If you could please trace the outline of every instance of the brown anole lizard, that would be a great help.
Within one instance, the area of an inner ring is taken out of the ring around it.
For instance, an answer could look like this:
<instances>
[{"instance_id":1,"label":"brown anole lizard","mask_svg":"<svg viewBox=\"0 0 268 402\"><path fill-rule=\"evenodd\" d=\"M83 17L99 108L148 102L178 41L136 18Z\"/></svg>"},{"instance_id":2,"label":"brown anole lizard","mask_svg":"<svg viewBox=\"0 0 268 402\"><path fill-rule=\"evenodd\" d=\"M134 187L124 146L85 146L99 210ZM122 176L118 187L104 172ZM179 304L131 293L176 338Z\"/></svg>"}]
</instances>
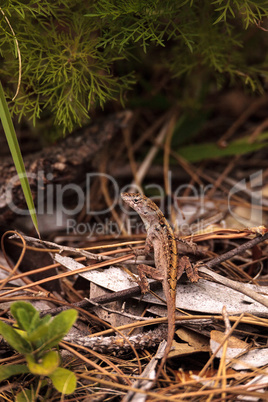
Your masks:
<instances>
[{"instance_id":1,"label":"brown anole lizard","mask_svg":"<svg viewBox=\"0 0 268 402\"><path fill-rule=\"evenodd\" d=\"M153 247L154 253L154 257L156 269L144 264L138 265L138 270L141 280L141 288L144 293L146 288L143 283L145 278L145 274L155 279L162 281L162 285L166 300L167 305L168 333L167 342L164 354L158 369L154 382L157 380L166 360L172 346L175 330L176 293L177 280L182 274L185 268L189 270L189 266L184 258L179 259L176 239L172 229L161 211L154 202L142 194L122 193L121 196L124 202L136 211L141 218L145 226L147 232L147 236L145 246L145 254L148 254ZM199 277L197 273L190 272L189 277L195 283Z\"/></svg>"}]
</instances>

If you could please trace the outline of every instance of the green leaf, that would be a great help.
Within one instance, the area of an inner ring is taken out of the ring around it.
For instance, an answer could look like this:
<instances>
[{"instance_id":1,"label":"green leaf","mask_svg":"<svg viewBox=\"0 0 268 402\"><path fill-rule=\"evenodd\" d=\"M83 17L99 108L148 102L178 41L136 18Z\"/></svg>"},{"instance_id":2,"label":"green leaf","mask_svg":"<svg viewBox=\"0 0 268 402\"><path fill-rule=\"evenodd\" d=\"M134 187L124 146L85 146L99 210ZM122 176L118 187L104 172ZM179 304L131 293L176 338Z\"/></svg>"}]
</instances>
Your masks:
<instances>
[{"instance_id":1,"label":"green leaf","mask_svg":"<svg viewBox=\"0 0 268 402\"><path fill-rule=\"evenodd\" d=\"M2 381L14 375L17 375L25 373L29 373L29 370L27 366L25 365L4 365L0 367L0 381Z\"/></svg>"},{"instance_id":2,"label":"green leaf","mask_svg":"<svg viewBox=\"0 0 268 402\"><path fill-rule=\"evenodd\" d=\"M35 347L40 352L43 350L49 349L57 345L61 340L68 332L77 318L77 311L72 309L64 311L57 315L54 319L47 322L43 325L40 325L36 330L32 331L32 333L28 335L28 339Z\"/></svg>"},{"instance_id":3,"label":"green leaf","mask_svg":"<svg viewBox=\"0 0 268 402\"><path fill-rule=\"evenodd\" d=\"M35 393L33 389L23 389L21 392L16 395L16 397L15 402L31 402L35 401Z\"/></svg>"},{"instance_id":4,"label":"green leaf","mask_svg":"<svg viewBox=\"0 0 268 402\"><path fill-rule=\"evenodd\" d=\"M181 147L179 149L179 154L186 159L191 162L195 162L207 159L215 158L219 158L236 155L240 155L256 151L267 146L268 133L262 133L258 138L259 142L250 143L248 136L241 139L230 142L226 148L220 148L215 142L207 143L194 144L189 146ZM260 142L262 140L266 140L266 142Z\"/></svg>"},{"instance_id":5,"label":"green leaf","mask_svg":"<svg viewBox=\"0 0 268 402\"><path fill-rule=\"evenodd\" d=\"M39 317L39 312L34 308L32 304L25 302L21 301L17 301L12 304L10 308L11 313L16 320L18 325L20 329L27 331L28 331L31 326L32 322L32 321L36 322L38 317Z\"/></svg>"},{"instance_id":6,"label":"green leaf","mask_svg":"<svg viewBox=\"0 0 268 402\"><path fill-rule=\"evenodd\" d=\"M49 323L49 342L44 346L48 349L49 349L58 344L65 335L67 334L77 318L77 311L73 309L71 309L62 312L55 317L51 323Z\"/></svg>"},{"instance_id":7,"label":"green leaf","mask_svg":"<svg viewBox=\"0 0 268 402\"><path fill-rule=\"evenodd\" d=\"M38 364L35 360L35 359L33 355L27 355L26 358L27 364L29 369L32 374L39 375L49 375L55 371L58 367L60 363L59 353L55 351L51 351L47 353L39 360Z\"/></svg>"},{"instance_id":8,"label":"green leaf","mask_svg":"<svg viewBox=\"0 0 268 402\"><path fill-rule=\"evenodd\" d=\"M70 394L74 392L76 388L76 378L75 374L68 370L63 368L57 368L53 373L49 375L49 377L52 381L55 388L60 392L64 394Z\"/></svg>"},{"instance_id":9,"label":"green leaf","mask_svg":"<svg viewBox=\"0 0 268 402\"><path fill-rule=\"evenodd\" d=\"M50 339L49 325L50 324L45 322L43 325L39 325L36 329L33 329L31 333L28 334L28 339L34 347L35 351L37 348L39 352L48 348L47 346Z\"/></svg>"},{"instance_id":10,"label":"green leaf","mask_svg":"<svg viewBox=\"0 0 268 402\"><path fill-rule=\"evenodd\" d=\"M37 232L40 237L35 209L30 188L24 164L19 146L14 127L11 118L1 82L0 83L0 117L7 140L10 151L19 177L24 195L32 221Z\"/></svg>"},{"instance_id":11,"label":"green leaf","mask_svg":"<svg viewBox=\"0 0 268 402\"><path fill-rule=\"evenodd\" d=\"M38 314L38 320L32 320L31 326L29 328L29 333L30 333L37 329L36 328L46 325L51 319L51 315L50 314L46 314L41 320Z\"/></svg>"},{"instance_id":12,"label":"green leaf","mask_svg":"<svg viewBox=\"0 0 268 402\"><path fill-rule=\"evenodd\" d=\"M0 333L3 337L9 344L12 347L20 353L25 354L31 353L32 352L32 348L29 342L22 337L15 329L8 325L0 321Z\"/></svg>"},{"instance_id":13,"label":"green leaf","mask_svg":"<svg viewBox=\"0 0 268 402\"><path fill-rule=\"evenodd\" d=\"M52 348L54 346L56 346L69 331L74 323L77 317L77 311L72 309L71 310L63 311L59 314L51 321L44 326L42 326L33 332L29 335L29 339L32 343L38 341L40 346L39 351Z\"/></svg>"}]
</instances>

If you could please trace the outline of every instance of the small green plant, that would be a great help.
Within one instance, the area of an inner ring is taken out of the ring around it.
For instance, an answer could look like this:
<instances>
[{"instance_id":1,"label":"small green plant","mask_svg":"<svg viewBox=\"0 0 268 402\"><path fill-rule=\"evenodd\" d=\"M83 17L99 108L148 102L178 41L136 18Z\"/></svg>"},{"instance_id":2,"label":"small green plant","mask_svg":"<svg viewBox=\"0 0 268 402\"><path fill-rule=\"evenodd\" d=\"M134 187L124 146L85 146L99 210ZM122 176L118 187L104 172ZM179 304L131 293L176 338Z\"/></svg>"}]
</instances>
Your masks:
<instances>
[{"instance_id":1,"label":"small green plant","mask_svg":"<svg viewBox=\"0 0 268 402\"><path fill-rule=\"evenodd\" d=\"M77 0L18 0L14 1L2 0L0 10L0 68L1 78L11 111L20 118L25 116L34 122L39 119L53 126L54 131L57 126L66 131L72 131L76 126L87 124L93 109L115 99L126 100L126 94L138 81L140 86L151 76L167 75L172 82L173 91L169 83L168 99L184 104L189 90L190 98L201 96L205 87L229 85L237 85L240 81L253 90L265 91L267 79L267 27L268 1L236 0L193 1L161 0L103 0L82 2ZM147 93L151 87L147 85Z\"/></svg>"},{"instance_id":2,"label":"small green plant","mask_svg":"<svg viewBox=\"0 0 268 402\"><path fill-rule=\"evenodd\" d=\"M0 333L7 342L17 351L25 356L27 365L5 365L0 368L0 382L14 375L26 373L30 373L37 376L45 377L49 377L56 389L63 394L69 394L73 393L76 387L76 378L74 373L69 370L60 367L60 356L58 351L50 350L57 345L68 332L76 320L77 316L77 311L72 309L62 312L53 318L48 314L41 319L38 311L29 303L18 301L11 304L11 312L16 321L15 327L11 327L0 320ZM24 393L30 394L32 390L25 390L17 395L16 401L22 401L25 397ZM42 385L46 385L46 381L42 381Z\"/></svg>"}]
</instances>

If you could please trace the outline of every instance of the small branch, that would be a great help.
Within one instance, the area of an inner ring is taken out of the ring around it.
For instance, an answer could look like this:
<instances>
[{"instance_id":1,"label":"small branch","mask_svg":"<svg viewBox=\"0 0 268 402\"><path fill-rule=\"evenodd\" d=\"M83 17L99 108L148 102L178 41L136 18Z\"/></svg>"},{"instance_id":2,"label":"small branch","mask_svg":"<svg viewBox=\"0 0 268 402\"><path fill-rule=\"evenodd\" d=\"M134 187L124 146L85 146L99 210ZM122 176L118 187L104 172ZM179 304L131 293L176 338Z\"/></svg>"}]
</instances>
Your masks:
<instances>
[{"instance_id":1,"label":"small branch","mask_svg":"<svg viewBox=\"0 0 268 402\"><path fill-rule=\"evenodd\" d=\"M100 353L114 352L121 353L131 350L130 343L137 349L143 349L156 346L158 344L166 337L167 333L165 326L161 326L153 331L148 331L145 333L131 336L127 337L128 343L124 338L117 336L111 336L103 337L99 336L93 337L83 336L71 333L71 332L64 337L64 341L71 342L91 349Z\"/></svg>"},{"instance_id":2,"label":"small branch","mask_svg":"<svg viewBox=\"0 0 268 402\"><path fill-rule=\"evenodd\" d=\"M268 233L264 234L266 235L256 237L253 239L221 255L216 257L205 264L208 268L212 268L220 263L225 261L235 256L236 255L240 254L246 250L252 248L256 245L268 239Z\"/></svg>"},{"instance_id":3,"label":"small branch","mask_svg":"<svg viewBox=\"0 0 268 402\"><path fill-rule=\"evenodd\" d=\"M268 307L268 297L261 296L261 295L252 289L249 289L247 285L231 280L220 275L215 273L205 267L211 268L222 262L227 260L231 258L236 255L240 254L244 251L251 248L260 243L268 239L268 232L265 235L257 237L241 245L236 248L225 253L215 258L208 262L203 264L200 262L196 264L199 272L203 273L207 276L208 275L213 278L213 280L224 285L233 289L248 296L254 300L267 307Z\"/></svg>"},{"instance_id":4,"label":"small branch","mask_svg":"<svg viewBox=\"0 0 268 402\"><path fill-rule=\"evenodd\" d=\"M109 313L121 315L121 316L130 318L134 320L145 321L151 318L147 317L142 317L131 314L124 311L119 311L112 309L106 307L87 298L84 299L94 306L102 309L108 312Z\"/></svg>"},{"instance_id":5,"label":"small branch","mask_svg":"<svg viewBox=\"0 0 268 402\"><path fill-rule=\"evenodd\" d=\"M99 304L104 304L123 299L139 296L141 295L141 291L139 285L131 288L109 294L106 294L102 296L92 299L93 304L89 299L85 299L79 302L64 306L48 310L51 315L55 315L65 310L75 307L82 308L86 310L89 310L94 307L96 303ZM161 288L161 281L154 281L150 283L150 290L156 290ZM41 313L46 314L47 312Z\"/></svg>"}]
</instances>

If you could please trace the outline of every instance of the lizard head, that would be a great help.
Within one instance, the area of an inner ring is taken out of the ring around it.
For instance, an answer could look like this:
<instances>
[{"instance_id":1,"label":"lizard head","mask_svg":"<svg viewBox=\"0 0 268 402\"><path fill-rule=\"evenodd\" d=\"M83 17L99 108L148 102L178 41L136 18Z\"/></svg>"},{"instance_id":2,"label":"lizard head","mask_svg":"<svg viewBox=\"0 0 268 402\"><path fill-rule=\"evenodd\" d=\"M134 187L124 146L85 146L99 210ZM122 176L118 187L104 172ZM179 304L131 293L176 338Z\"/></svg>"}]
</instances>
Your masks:
<instances>
[{"instance_id":1,"label":"lizard head","mask_svg":"<svg viewBox=\"0 0 268 402\"><path fill-rule=\"evenodd\" d=\"M155 217L156 213L161 213L160 211L154 202L145 196L139 193L121 193L121 197L126 204L127 204L139 214L144 223L146 227L146 230Z\"/></svg>"},{"instance_id":2,"label":"lizard head","mask_svg":"<svg viewBox=\"0 0 268 402\"><path fill-rule=\"evenodd\" d=\"M146 206L148 198L139 193L121 193L121 197L125 203L129 205L132 208L139 213L144 209L146 208Z\"/></svg>"}]
</instances>

